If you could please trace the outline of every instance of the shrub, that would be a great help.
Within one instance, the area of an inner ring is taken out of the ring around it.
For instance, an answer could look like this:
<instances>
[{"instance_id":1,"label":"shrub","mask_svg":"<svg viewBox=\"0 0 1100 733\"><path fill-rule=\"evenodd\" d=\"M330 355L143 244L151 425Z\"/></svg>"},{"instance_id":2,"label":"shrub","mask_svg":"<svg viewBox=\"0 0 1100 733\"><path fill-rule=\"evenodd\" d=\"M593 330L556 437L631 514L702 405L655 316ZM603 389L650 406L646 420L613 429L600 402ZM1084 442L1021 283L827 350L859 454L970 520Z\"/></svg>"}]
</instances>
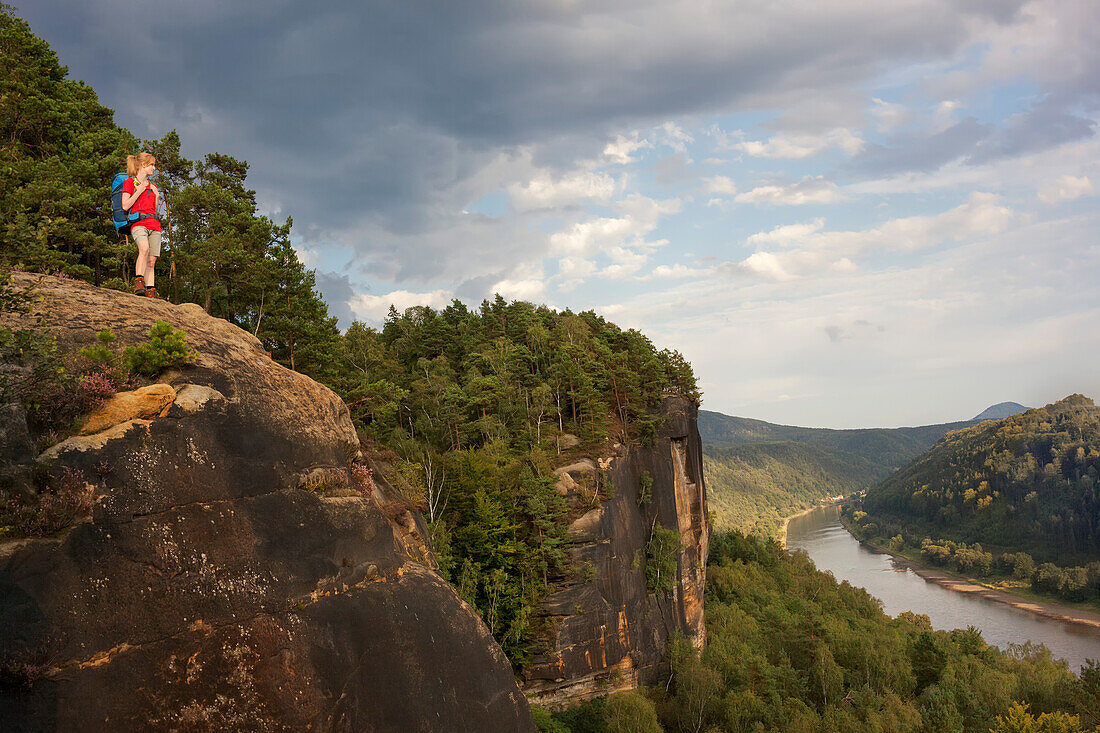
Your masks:
<instances>
[{"instance_id":1,"label":"shrub","mask_svg":"<svg viewBox=\"0 0 1100 733\"><path fill-rule=\"evenodd\" d=\"M86 485L83 473L74 469L64 468L61 473L51 478L36 500L29 503L13 503L0 508L0 524L14 528L28 536L43 536L52 534L75 523L78 519L89 514L94 504L93 491Z\"/></svg>"},{"instance_id":2,"label":"shrub","mask_svg":"<svg viewBox=\"0 0 1100 733\"><path fill-rule=\"evenodd\" d=\"M1065 574L1060 568L1052 563L1043 563L1037 569L1032 580L1032 586L1035 591L1056 594L1061 590L1065 580Z\"/></svg>"},{"instance_id":3,"label":"shrub","mask_svg":"<svg viewBox=\"0 0 1100 733\"><path fill-rule=\"evenodd\" d=\"M665 528L659 525L655 525L646 546L646 575L647 591L655 593L663 593L671 591L675 587L677 565L680 552L680 536L677 531Z\"/></svg>"},{"instance_id":4,"label":"shrub","mask_svg":"<svg viewBox=\"0 0 1100 733\"><path fill-rule=\"evenodd\" d=\"M605 709L607 720L607 730L611 733L658 733L662 730L653 702L639 692L631 691L613 693L607 699Z\"/></svg>"},{"instance_id":5,"label":"shrub","mask_svg":"<svg viewBox=\"0 0 1100 733\"><path fill-rule=\"evenodd\" d=\"M181 330L175 329L167 322L158 320L149 330L149 343L128 347L124 354L124 360L132 371L150 376L154 376L163 369L180 366L194 361L197 355L187 344L186 333Z\"/></svg>"},{"instance_id":6,"label":"shrub","mask_svg":"<svg viewBox=\"0 0 1100 733\"><path fill-rule=\"evenodd\" d=\"M638 502L639 506L644 507L648 506L652 501L652 489L654 481L652 475L647 471L643 470L639 477L640 489L639 488Z\"/></svg>"}]
</instances>

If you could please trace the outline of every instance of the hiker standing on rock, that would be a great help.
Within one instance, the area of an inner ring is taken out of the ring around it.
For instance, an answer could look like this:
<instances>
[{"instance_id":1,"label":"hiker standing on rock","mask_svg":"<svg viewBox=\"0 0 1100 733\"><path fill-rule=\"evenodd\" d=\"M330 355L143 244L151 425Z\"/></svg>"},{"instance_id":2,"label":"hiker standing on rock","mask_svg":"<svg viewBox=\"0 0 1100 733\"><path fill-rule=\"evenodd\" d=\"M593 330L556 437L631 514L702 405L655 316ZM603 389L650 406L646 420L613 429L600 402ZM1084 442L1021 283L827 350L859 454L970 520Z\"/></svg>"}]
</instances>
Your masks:
<instances>
[{"instance_id":1,"label":"hiker standing on rock","mask_svg":"<svg viewBox=\"0 0 1100 733\"><path fill-rule=\"evenodd\" d=\"M147 179L155 170L155 157L147 151L127 157L127 172L129 176L123 186L122 207L132 214L149 214L148 218L138 218L131 224L130 233L139 248L135 267L134 294L157 298L154 275L155 263L161 252L161 225L156 213L159 193L156 185Z\"/></svg>"}]
</instances>

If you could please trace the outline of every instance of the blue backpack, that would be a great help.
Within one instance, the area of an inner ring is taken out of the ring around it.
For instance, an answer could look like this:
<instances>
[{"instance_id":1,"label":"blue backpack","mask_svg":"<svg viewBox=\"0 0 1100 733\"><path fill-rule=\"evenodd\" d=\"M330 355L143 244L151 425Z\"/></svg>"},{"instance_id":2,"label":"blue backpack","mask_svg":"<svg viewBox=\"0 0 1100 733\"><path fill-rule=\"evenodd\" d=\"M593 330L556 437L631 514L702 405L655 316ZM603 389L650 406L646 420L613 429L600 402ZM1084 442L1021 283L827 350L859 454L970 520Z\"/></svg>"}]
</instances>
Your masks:
<instances>
[{"instance_id":1,"label":"blue backpack","mask_svg":"<svg viewBox=\"0 0 1100 733\"><path fill-rule=\"evenodd\" d=\"M154 214L131 213L122 206L123 189L125 182L129 177L128 173L122 172L113 177L111 198L112 208L112 222L117 232L121 234L129 234L131 225L140 219L160 219L160 217Z\"/></svg>"}]
</instances>

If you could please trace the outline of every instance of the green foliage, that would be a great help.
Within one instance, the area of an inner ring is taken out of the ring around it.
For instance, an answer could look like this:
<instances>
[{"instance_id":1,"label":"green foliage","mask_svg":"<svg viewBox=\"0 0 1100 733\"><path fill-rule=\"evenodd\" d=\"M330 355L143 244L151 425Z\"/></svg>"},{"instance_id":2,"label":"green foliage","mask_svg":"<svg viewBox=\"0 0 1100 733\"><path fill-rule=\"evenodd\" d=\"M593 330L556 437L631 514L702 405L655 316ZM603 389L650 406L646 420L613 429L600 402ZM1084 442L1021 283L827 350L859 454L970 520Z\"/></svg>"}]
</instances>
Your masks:
<instances>
[{"instance_id":1,"label":"green foliage","mask_svg":"<svg viewBox=\"0 0 1100 733\"><path fill-rule=\"evenodd\" d=\"M998 421L990 421L948 434L935 447L869 492L861 508L871 514L882 532L940 536L959 542L977 543L1012 552L1024 551L1036 559L1068 565L1100 554L1100 412L1089 399L1075 394L1059 402Z\"/></svg>"},{"instance_id":2,"label":"green foliage","mask_svg":"<svg viewBox=\"0 0 1100 733\"><path fill-rule=\"evenodd\" d=\"M647 590L652 593L662 594L670 592L675 588L677 579L676 573L681 550L680 534L676 531L656 524L653 527L645 548L646 560L646 580Z\"/></svg>"},{"instance_id":3,"label":"green foliage","mask_svg":"<svg viewBox=\"0 0 1100 733\"><path fill-rule=\"evenodd\" d=\"M832 452L814 446L788 442L752 444L728 447L704 446L704 475L708 493L708 503L715 515L717 529L736 529L744 532L777 533L784 518L815 505L825 497L849 494L866 486L863 471Z\"/></svg>"},{"instance_id":4,"label":"green foliage","mask_svg":"<svg viewBox=\"0 0 1100 733\"><path fill-rule=\"evenodd\" d=\"M639 478L639 484L638 505L643 508L648 507L652 502L652 498L653 476L647 471L643 470Z\"/></svg>"},{"instance_id":5,"label":"green foliage","mask_svg":"<svg viewBox=\"0 0 1100 733\"><path fill-rule=\"evenodd\" d=\"M94 91L87 84L67 79L67 71L45 41L35 36L25 21L15 16L12 8L0 4L0 140L0 226L0 264L43 272L56 272L98 283L110 275L128 277L129 260L109 220L110 180L136 142L131 134L113 123L111 110L100 105Z\"/></svg>"},{"instance_id":6,"label":"green foliage","mask_svg":"<svg viewBox=\"0 0 1100 733\"><path fill-rule=\"evenodd\" d=\"M182 366L193 361L197 355L187 344L186 333L172 327L168 322L157 320L150 329L148 343L127 347L123 357L129 368L136 373L152 376L167 368Z\"/></svg>"},{"instance_id":7,"label":"green foliage","mask_svg":"<svg viewBox=\"0 0 1100 733\"><path fill-rule=\"evenodd\" d=\"M1024 645L1002 652L985 644L977 630L932 631L926 618L906 613L893 620L881 611L880 603L863 591L815 569L805 553L786 553L773 541L732 532L713 535L705 601L708 640L700 654L679 638L669 647L670 679L645 693L653 700L664 730L773 731L989 731L1020 700L1051 721L1080 715L1086 726L1100 696L1100 674L1088 666L1079 679L1042 646Z\"/></svg>"},{"instance_id":8,"label":"green foliage","mask_svg":"<svg viewBox=\"0 0 1100 733\"><path fill-rule=\"evenodd\" d=\"M653 702L639 692L631 691L613 693L606 699L606 709L607 729L608 733L658 733L662 731Z\"/></svg>"},{"instance_id":9,"label":"green foliage","mask_svg":"<svg viewBox=\"0 0 1100 733\"><path fill-rule=\"evenodd\" d=\"M1020 703L1014 703L1006 715L997 717L995 725L990 729L990 733L1083 733L1086 729L1082 727L1080 717L1061 712L1051 713L1042 713L1037 716L1032 716L1028 711L1028 705Z\"/></svg>"},{"instance_id":10,"label":"green foliage","mask_svg":"<svg viewBox=\"0 0 1100 733\"><path fill-rule=\"evenodd\" d=\"M97 342L95 346L82 348L78 350L79 355L92 364L112 366L118 362L118 356L110 346L117 339L111 330L108 328L97 332L96 337Z\"/></svg>"}]
</instances>

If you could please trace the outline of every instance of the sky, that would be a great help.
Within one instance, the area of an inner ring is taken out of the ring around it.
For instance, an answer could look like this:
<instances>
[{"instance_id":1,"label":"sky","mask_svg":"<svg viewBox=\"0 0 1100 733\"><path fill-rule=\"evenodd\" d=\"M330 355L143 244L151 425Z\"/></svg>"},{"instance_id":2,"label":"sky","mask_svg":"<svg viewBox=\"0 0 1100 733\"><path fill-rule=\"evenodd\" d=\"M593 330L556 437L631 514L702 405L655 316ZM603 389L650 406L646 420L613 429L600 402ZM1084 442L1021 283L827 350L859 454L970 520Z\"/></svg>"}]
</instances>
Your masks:
<instances>
[{"instance_id":1,"label":"sky","mask_svg":"<svg viewBox=\"0 0 1100 733\"><path fill-rule=\"evenodd\" d=\"M455 297L475 307L493 293L573 311L594 310L619 326L642 330L659 348L679 349L694 366L707 409L788 424L835 427L916 425L965 419L1002 400L1038 406L1077 392L1100 399L1100 6L1093 0L828 0L601 0L325 1L16 0L17 11L134 134L151 139L177 128L189 158L216 151L247 160L261 211L279 221L293 216L293 243L343 327L355 319L377 327L390 305L446 307Z\"/></svg>"}]
</instances>

